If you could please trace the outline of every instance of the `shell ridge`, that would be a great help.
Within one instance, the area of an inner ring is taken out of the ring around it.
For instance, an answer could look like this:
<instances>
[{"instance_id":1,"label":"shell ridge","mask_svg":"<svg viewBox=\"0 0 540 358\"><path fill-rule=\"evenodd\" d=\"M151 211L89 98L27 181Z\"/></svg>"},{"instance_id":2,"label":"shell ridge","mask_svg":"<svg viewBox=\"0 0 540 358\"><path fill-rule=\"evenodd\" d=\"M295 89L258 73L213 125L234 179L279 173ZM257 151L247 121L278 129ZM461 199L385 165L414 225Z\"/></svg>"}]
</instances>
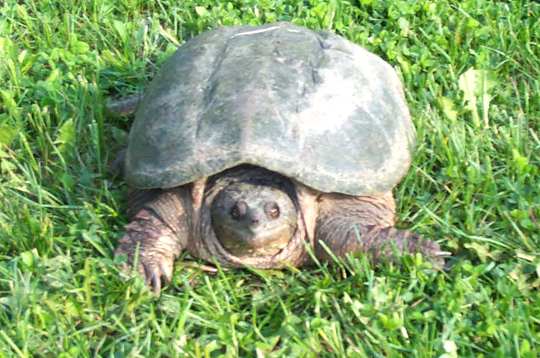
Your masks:
<instances>
[{"instance_id":1,"label":"shell ridge","mask_svg":"<svg viewBox=\"0 0 540 358\"><path fill-rule=\"evenodd\" d=\"M324 60L325 56L325 50L327 47L324 43L321 37L320 33L314 33L315 37L321 50L322 51L318 51L317 58L315 62L311 61L307 61L307 65L310 69L308 78L312 80L312 88L314 89L321 84L322 79L321 78L319 71ZM311 95L317 91L313 90L310 94L309 90L309 86L305 83L304 83L301 96L299 96L298 101L299 102L305 101ZM310 149L305 146L305 136L298 136L298 146L302 154L297 155L300 158L304 157L304 153ZM300 121L295 121L293 133L301 133L302 131L301 127L303 123ZM300 108L300 104L295 105L295 115L299 115L301 112ZM302 170L303 173L306 170Z\"/></svg>"},{"instance_id":2,"label":"shell ridge","mask_svg":"<svg viewBox=\"0 0 540 358\"><path fill-rule=\"evenodd\" d=\"M255 155L248 150L249 148L253 149L253 145L249 143L249 138L254 138L254 122L255 118L253 114L245 113L245 117L243 129L240 138L240 152L244 154L241 160L249 164L257 165L257 163L250 163L252 162L256 162ZM270 58L264 58L258 72L254 77L254 82L260 82L264 87L265 91L270 95L266 98L269 102L274 103L275 99L273 95L273 91L268 80L265 80L265 76L259 75L267 73L272 64ZM280 25L263 29L267 31L252 32L248 33L256 37L261 33L270 32L270 41L271 47L268 52L273 55L278 51L275 41L280 31L284 28ZM256 103L258 97L256 91L251 91L246 97L246 103ZM283 119L281 113L277 110L277 106L271 104L270 108L280 121L282 125Z\"/></svg>"}]
</instances>

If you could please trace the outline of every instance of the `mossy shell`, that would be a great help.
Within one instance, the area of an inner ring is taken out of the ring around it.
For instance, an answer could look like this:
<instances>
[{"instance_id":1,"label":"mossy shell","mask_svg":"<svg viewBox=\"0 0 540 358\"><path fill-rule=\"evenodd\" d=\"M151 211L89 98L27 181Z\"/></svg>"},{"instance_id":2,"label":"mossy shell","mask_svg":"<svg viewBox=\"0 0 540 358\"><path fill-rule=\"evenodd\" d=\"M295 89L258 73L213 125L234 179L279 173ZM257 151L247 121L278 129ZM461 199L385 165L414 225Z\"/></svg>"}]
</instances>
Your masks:
<instances>
[{"instance_id":1,"label":"mossy shell","mask_svg":"<svg viewBox=\"0 0 540 358\"><path fill-rule=\"evenodd\" d=\"M147 90L138 108L129 138L125 171L128 182L138 188L167 188L179 186L241 164L252 164L278 172L323 192L337 192L354 195L363 195L388 191L401 179L410 165L414 141L414 132L400 82L393 68L379 57L343 38L330 33L313 31L287 23L278 23L258 27L246 26L221 28L201 34L182 45L166 62Z\"/></svg>"}]
</instances>

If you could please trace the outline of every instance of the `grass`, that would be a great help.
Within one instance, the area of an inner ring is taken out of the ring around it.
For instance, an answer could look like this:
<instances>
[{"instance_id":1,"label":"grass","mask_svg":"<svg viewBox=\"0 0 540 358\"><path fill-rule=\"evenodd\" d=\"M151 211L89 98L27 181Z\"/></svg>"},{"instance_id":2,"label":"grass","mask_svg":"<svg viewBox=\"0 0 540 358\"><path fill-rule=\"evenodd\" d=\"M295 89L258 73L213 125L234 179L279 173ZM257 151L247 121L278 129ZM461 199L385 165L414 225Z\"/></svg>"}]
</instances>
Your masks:
<instances>
[{"instance_id":1,"label":"grass","mask_svg":"<svg viewBox=\"0 0 540 358\"><path fill-rule=\"evenodd\" d=\"M540 355L540 47L540 4L527 1L495 2L482 0L442 1L303 1L281 0L247 1L119 1L5 0L0 9L0 356L293 356L534 357ZM418 135L417 153L409 174L395 191L399 204L400 225L437 240L454 255L449 272L434 273L420 257L405 257L400 265L371 266L361 258L352 258L332 267L322 266L307 270L263 271L231 270L211 275L179 260L173 283L156 299L138 279L120 274L111 255L125 222L125 184L106 175L107 164L125 142L131 119L108 118L104 113L105 99L141 91L175 47L202 31L221 25L258 24L283 20L317 29L330 29L371 50L393 64L402 77Z\"/></svg>"}]
</instances>

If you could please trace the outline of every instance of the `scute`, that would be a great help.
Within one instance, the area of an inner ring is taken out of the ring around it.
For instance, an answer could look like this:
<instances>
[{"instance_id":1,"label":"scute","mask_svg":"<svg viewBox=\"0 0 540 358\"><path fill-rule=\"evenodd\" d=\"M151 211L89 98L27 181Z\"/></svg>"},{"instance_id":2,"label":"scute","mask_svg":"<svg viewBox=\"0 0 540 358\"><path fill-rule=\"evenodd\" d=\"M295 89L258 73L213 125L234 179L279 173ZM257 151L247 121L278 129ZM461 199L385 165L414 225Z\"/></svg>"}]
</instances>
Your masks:
<instances>
[{"instance_id":1,"label":"scute","mask_svg":"<svg viewBox=\"0 0 540 358\"><path fill-rule=\"evenodd\" d=\"M372 53L334 34L315 32L286 22L256 27L245 26L222 28L199 35L184 44L166 63L148 88L140 105L130 134L126 159L126 178L131 185L140 188L167 188L185 184L241 164L253 164L284 174L320 191L362 195L388 191L401 179L409 167L414 143L414 132L400 82L392 67Z\"/></svg>"}]
</instances>

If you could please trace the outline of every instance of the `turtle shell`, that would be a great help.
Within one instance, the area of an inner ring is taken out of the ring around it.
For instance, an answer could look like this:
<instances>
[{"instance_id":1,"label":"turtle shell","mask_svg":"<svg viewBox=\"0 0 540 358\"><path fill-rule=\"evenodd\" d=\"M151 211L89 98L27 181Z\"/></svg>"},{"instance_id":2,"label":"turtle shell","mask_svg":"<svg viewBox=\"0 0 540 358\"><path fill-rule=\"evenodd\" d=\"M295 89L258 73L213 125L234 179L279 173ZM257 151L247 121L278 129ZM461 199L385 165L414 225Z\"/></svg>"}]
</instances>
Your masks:
<instances>
[{"instance_id":1,"label":"turtle shell","mask_svg":"<svg viewBox=\"0 0 540 358\"><path fill-rule=\"evenodd\" d=\"M258 27L246 26L221 28L201 34L182 45L166 62L147 90L138 108L129 138L125 171L128 182L138 188L168 188L188 183L241 164L257 165L283 174L322 192L337 192L354 195L363 195L387 191L397 184L409 167L414 143L414 131L399 79L392 67L379 57L335 34L314 31L287 23L278 23Z\"/></svg>"}]
</instances>

